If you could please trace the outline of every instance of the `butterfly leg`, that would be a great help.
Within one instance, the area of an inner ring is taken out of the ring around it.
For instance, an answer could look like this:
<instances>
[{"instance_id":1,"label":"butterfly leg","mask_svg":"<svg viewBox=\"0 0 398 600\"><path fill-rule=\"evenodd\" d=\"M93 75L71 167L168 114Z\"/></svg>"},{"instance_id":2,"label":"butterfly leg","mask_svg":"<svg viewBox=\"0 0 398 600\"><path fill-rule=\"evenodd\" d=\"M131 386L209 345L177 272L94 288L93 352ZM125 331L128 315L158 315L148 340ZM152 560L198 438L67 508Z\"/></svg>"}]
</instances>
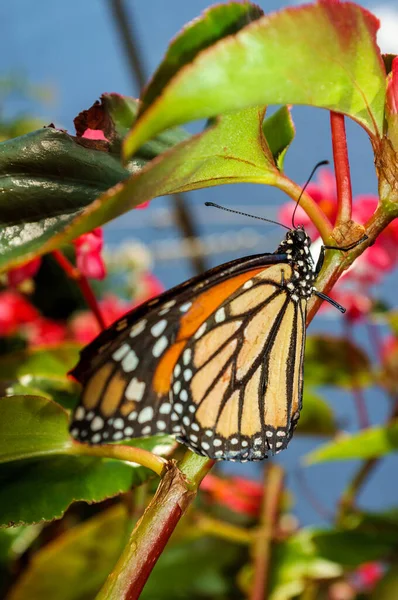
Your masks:
<instances>
[{"instance_id":1,"label":"butterfly leg","mask_svg":"<svg viewBox=\"0 0 398 600\"><path fill-rule=\"evenodd\" d=\"M286 284L285 281L285 276L284 272L285 273L283 269L281 269L281 287L284 288Z\"/></svg>"}]
</instances>

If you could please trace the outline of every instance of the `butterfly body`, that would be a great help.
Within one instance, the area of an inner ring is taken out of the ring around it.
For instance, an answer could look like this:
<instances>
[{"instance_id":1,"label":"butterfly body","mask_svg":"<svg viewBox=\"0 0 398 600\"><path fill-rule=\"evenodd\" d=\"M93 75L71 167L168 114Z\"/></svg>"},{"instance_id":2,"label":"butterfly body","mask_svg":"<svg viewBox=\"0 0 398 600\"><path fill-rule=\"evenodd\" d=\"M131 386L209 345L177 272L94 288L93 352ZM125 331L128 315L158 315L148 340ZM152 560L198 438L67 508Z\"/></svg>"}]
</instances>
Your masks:
<instances>
[{"instance_id":1,"label":"butterfly body","mask_svg":"<svg viewBox=\"0 0 398 600\"><path fill-rule=\"evenodd\" d=\"M301 226L290 230L274 254L263 254L236 260L211 270L138 307L100 334L81 354L81 359L72 374L83 386L82 399L74 414L70 432L77 439L94 444L168 432L197 453L216 459L244 461L264 459L269 453L277 453L287 446L298 420L302 404L303 363L307 301L315 292L313 285L316 274L309 250L311 241Z\"/></svg>"}]
</instances>

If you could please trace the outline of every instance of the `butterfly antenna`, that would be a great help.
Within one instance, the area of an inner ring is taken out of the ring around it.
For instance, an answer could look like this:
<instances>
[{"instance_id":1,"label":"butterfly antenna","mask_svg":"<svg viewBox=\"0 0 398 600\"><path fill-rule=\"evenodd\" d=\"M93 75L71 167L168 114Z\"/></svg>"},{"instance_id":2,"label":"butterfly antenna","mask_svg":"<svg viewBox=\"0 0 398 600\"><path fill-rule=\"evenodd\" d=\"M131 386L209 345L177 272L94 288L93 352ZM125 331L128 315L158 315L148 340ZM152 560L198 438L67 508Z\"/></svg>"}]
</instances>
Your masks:
<instances>
[{"instance_id":1,"label":"butterfly antenna","mask_svg":"<svg viewBox=\"0 0 398 600\"><path fill-rule=\"evenodd\" d=\"M209 206L213 207L229 212L245 216L264 221L281 226L288 230L290 230L290 228L279 222L269 219L250 214L243 212L224 207L224 206L219 205L212 202L205 202L205 206Z\"/></svg>"},{"instance_id":2,"label":"butterfly antenna","mask_svg":"<svg viewBox=\"0 0 398 600\"><path fill-rule=\"evenodd\" d=\"M310 182L314 174L319 167L322 166L329 164L329 160L324 160L317 163L312 170L305 184L302 189L293 212L292 219L292 227L294 230L295 226L294 218L302 196L306 188Z\"/></svg>"}]
</instances>

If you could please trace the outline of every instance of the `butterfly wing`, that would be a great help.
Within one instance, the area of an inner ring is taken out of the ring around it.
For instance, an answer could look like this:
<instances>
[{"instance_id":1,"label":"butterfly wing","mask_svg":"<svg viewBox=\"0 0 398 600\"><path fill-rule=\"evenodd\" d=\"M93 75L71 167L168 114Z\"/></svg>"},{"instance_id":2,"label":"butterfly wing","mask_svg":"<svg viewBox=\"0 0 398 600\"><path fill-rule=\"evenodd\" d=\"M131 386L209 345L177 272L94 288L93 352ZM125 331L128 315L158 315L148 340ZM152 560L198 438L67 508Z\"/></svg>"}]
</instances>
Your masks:
<instances>
[{"instance_id":1,"label":"butterfly wing","mask_svg":"<svg viewBox=\"0 0 398 600\"><path fill-rule=\"evenodd\" d=\"M285 448L291 438L301 410L303 379L303 354L305 339L306 300L293 301L287 287L281 285L282 269L284 280L288 283L292 274L290 265L277 265L265 269L247 281L212 313L187 343L177 362L173 375L173 411L180 415L181 429L177 439L192 447L195 451L216 459L239 460L262 460L270 451L274 453Z\"/></svg>"},{"instance_id":2,"label":"butterfly wing","mask_svg":"<svg viewBox=\"0 0 398 600\"><path fill-rule=\"evenodd\" d=\"M93 444L167 432L174 434L197 452L219 459L253 460L263 458L269 450L276 451L286 446L290 438L301 407L302 364L305 329L305 304L291 301L286 285L291 275L291 266L279 262L285 258L277 255L260 255L228 263L191 280L132 311L96 338L82 353L80 362L71 374L84 385L82 397L71 424L71 433L76 438Z\"/></svg>"}]
</instances>

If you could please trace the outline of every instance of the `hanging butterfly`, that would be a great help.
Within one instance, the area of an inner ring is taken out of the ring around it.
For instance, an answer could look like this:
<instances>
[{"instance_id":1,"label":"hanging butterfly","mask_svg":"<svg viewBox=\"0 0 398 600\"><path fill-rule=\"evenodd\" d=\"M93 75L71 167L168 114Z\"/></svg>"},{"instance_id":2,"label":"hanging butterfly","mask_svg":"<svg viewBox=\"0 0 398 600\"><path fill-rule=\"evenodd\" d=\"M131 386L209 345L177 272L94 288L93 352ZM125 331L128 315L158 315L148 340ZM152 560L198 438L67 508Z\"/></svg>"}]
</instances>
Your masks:
<instances>
[{"instance_id":1,"label":"hanging butterfly","mask_svg":"<svg viewBox=\"0 0 398 600\"><path fill-rule=\"evenodd\" d=\"M80 361L71 373L83 386L81 401L74 413L70 428L73 438L92 444L98 444L130 438L168 433L197 453L218 460L250 461L263 459L286 448L297 424L302 406L304 353L307 303L314 294L345 312L344 308L314 288L314 282L322 266L324 246L315 270L310 253L311 240L302 226L292 226L275 252L238 259L210 270L137 307L104 331L82 351ZM351 249L355 244L340 250Z\"/></svg>"}]
</instances>

